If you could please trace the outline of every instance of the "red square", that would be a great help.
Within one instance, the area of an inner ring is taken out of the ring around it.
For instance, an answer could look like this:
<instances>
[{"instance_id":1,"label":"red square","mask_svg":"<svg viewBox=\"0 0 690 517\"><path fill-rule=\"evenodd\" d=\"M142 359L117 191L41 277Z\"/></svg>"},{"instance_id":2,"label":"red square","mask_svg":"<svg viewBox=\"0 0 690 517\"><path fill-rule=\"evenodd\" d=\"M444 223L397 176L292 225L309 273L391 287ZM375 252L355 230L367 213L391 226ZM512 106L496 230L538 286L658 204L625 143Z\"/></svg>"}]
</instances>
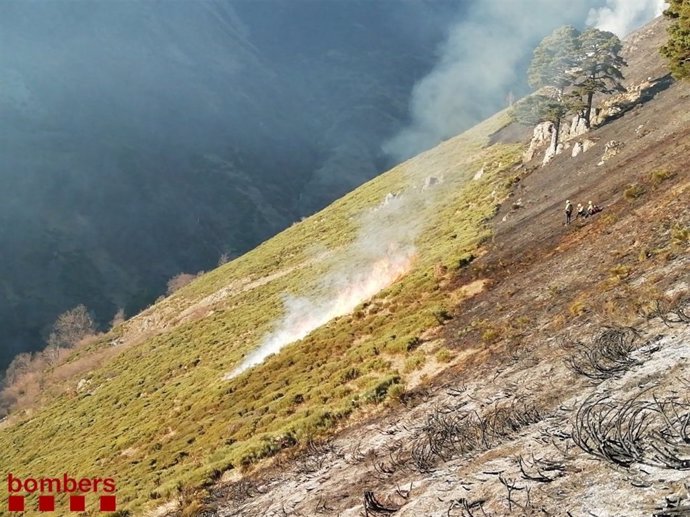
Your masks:
<instances>
[{"instance_id":1,"label":"red square","mask_svg":"<svg viewBox=\"0 0 690 517\"><path fill-rule=\"evenodd\" d=\"M100 496L100 512L112 512L116 511L116 496Z\"/></svg>"},{"instance_id":2,"label":"red square","mask_svg":"<svg viewBox=\"0 0 690 517\"><path fill-rule=\"evenodd\" d=\"M20 496L10 495L8 499L8 510L12 512L23 512L25 508L24 501L24 496Z\"/></svg>"},{"instance_id":3,"label":"red square","mask_svg":"<svg viewBox=\"0 0 690 517\"><path fill-rule=\"evenodd\" d=\"M39 511L51 512L55 510L55 503L54 496L39 496L38 501L38 507Z\"/></svg>"},{"instance_id":4,"label":"red square","mask_svg":"<svg viewBox=\"0 0 690 517\"><path fill-rule=\"evenodd\" d=\"M69 505L70 511L74 512L79 511L85 511L85 497L81 495L70 495Z\"/></svg>"}]
</instances>

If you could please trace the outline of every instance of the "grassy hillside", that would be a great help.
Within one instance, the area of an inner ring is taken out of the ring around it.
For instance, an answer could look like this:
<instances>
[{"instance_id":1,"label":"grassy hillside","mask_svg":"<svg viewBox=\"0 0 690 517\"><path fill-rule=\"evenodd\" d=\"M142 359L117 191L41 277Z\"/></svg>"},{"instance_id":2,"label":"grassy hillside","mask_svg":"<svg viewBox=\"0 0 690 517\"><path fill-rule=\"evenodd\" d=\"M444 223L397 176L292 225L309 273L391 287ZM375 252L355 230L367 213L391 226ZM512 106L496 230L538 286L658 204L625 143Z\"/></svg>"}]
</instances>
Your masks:
<instances>
[{"instance_id":1,"label":"grassy hillside","mask_svg":"<svg viewBox=\"0 0 690 517\"><path fill-rule=\"evenodd\" d=\"M178 485L198 486L231 469L238 469L332 429L341 420L358 411L370 411L388 397L398 396L423 375L425 364L452 361L454 352L435 346L431 329L443 322L447 310L465 294L451 291L446 278L490 236L486 223L513 182L520 153L519 145L488 145L489 136L508 122L504 113L382 175L313 216L292 227L247 254L207 274L72 356L47 377L50 386L41 409L17 415L0 431L1 469L19 476L65 473L75 476L107 475L116 478L120 505L136 512L176 493ZM380 246L382 239L390 239L390 246L413 246L411 267L405 276L348 315L336 319L231 381L223 378L273 329L284 313L284 296L329 296L321 278L369 265L353 250L365 240ZM387 193L400 193L399 210L378 212ZM430 176L438 178L440 183L421 190Z\"/></svg>"}]
</instances>

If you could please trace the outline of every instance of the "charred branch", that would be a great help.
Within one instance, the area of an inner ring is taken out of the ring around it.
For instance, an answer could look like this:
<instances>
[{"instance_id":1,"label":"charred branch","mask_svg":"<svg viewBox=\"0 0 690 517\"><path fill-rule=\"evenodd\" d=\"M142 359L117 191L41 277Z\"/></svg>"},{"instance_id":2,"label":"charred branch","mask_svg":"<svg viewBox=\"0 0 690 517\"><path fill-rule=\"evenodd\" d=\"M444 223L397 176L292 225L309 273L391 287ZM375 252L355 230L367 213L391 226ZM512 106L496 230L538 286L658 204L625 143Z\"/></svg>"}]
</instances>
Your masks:
<instances>
[{"instance_id":1,"label":"charred branch","mask_svg":"<svg viewBox=\"0 0 690 517\"><path fill-rule=\"evenodd\" d=\"M577 446L586 452L616 465L626 468L635 463L676 470L690 470L690 447L689 434L690 404L678 402L675 398L661 400L656 397L646 401L643 396L648 392L644 391L634 397L624 400L613 400L606 396L593 396L584 401L577 413L573 427L572 437Z\"/></svg>"},{"instance_id":2,"label":"charred branch","mask_svg":"<svg viewBox=\"0 0 690 517\"><path fill-rule=\"evenodd\" d=\"M543 419L544 415L536 406L521 399L515 399L507 404L494 404L482 413L460 409L461 405L454 407L436 408L427 416L427 420L417 433L412 446L411 461L415 468L422 472L431 472L438 462L445 462L456 456L489 449L500 443L521 429Z\"/></svg>"},{"instance_id":3,"label":"charred branch","mask_svg":"<svg viewBox=\"0 0 690 517\"><path fill-rule=\"evenodd\" d=\"M485 500L481 500L471 501L465 498L461 498L452 502L446 514L450 517L455 514L451 512L456 509L460 509L461 513L456 515L463 517L477 517L480 515L484 517L488 517L483 508Z\"/></svg>"},{"instance_id":4,"label":"charred branch","mask_svg":"<svg viewBox=\"0 0 690 517\"><path fill-rule=\"evenodd\" d=\"M521 456L518 457L518 463L523 479L543 483L549 483L553 481L564 474L565 469L564 465L545 459L537 459L532 454L532 459L530 463Z\"/></svg>"},{"instance_id":5,"label":"charred branch","mask_svg":"<svg viewBox=\"0 0 690 517\"><path fill-rule=\"evenodd\" d=\"M378 501L372 491L365 491L364 496L364 505L365 515L367 516L371 515L372 516L389 515L395 513L399 510L399 507L387 506Z\"/></svg>"},{"instance_id":6,"label":"charred branch","mask_svg":"<svg viewBox=\"0 0 690 517\"><path fill-rule=\"evenodd\" d=\"M600 333L592 341L590 345L579 342L571 344L569 348L575 348L575 353L564 361L566 366L572 371L595 381L602 381L620 375L639 362L630 356L634 350L639 333L636 329L629 327L604 327Z\"/></svg>"}]
</instances>

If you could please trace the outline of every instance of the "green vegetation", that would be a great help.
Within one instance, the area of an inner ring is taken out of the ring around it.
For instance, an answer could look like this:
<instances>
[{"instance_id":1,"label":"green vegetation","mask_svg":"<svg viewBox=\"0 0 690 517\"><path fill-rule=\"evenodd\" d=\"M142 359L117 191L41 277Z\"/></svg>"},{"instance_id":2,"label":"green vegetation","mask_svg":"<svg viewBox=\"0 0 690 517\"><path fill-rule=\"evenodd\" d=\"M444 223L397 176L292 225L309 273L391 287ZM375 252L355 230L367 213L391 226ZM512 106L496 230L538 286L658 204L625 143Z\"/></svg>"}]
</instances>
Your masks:
<instances>
[{"instance_id":1,"label":"green vegetation","mask_svg":"<svg viewBox=\"0 0 690 517\"><path fill-rule=\"evenodd\" d=\"M669 0L669 7L664 13L666 17L670 19L672 23L668 30L669 37L667 43L661 50L662 54L668 59L673 76L678 79L686 79L690 77L690 0Z\"/></svg>"},{"instance_id":2,"label":"green vegetation","mask_svg":"<svg viewBox=\"0 0 690 517\"><path fill-rule=\"evenodd\" d=\"M666 169L656 169L650 173L649 178L650 183L655 186L659 185L665 181L675 176Z\"/></svg>"},{"instance_id":3,"label":"green vegetation","mask_svg":"<svg viewBox=\"0 0 690 517\"><path fill-rule=\"evenodd\" d=\"M201 487L228 469L246 468L258 461L327 432L354 412L403 393L406 376L426 362L425 352L409 346L426 329L437 326L449 294L434 272L440 264L451 273L490 235L486 224L507 192L522 151L519 145L488 146L488 136L510 122L503 112L462 135L391 170L243 256L200 277L135 318L115 327L111 333L72 354L62 368L77 368L79 361L115 350L118 342L123 350L92 371L79 371L67 379L61 392L33 413L14 415L15 422L0 430L3 470L19 476L67 472L75 476L115 476L121 505L132 512L180 495L182 487ZM408 214L423 225L415 242L416 254L411 272L345 317L339 317L250 370L229 381L222 378L253 350L282 314L284 294L303 296L319 292L321 276L341 264L343 252L357 237L361 218L380 205L387 193L419 190L428 176L442 178ZM443 350L436 355L442 363L450 358ZM471 179L482 166L485 170L480 180Z\"/></svg>"},{"instance_id":4,"label":"green vegetation","mask_svg":"<svg viewBox=\"0 0 690 517\"><path fill-rule=\"evenodd\" d=\"M626 64L625 60L620 56L622 44L619 38L613 33L593 28L589 28L579 35L577 49L577 67L578 71L573 85L574 89L571 95L571 105L582 114L588 128L590 124L594 97L597 93L610 94L626 90L622 85L623 75L621 71Z\"/></svg>"},{"instance_id":5,"label":"green vegetation","mask_svg":"<svg viewBox=\"0 0 690 517\"><path fill-rule=\"evenodd\" d=\"M623 75L621 71L626 62L620 55L622 48L621 42L615 34L594 28L581 32L569 25L557 29L543 40L536 48L528 72L529 84L537 92L517 103L512 112L512 117L519 122L530 125L547 121L552 122L555 127L555 145L557 145L561 122L568 113L577 113L581 115L586 126L590 126L593 101L596 94L608 94L624 90L622 85Z\"/></svg>"},{"instance_id":6,"label":"green vegetation","mask_svg":"<svg viewBox=\"0 0 690 517\"><path fill-rule=\"evenodd\" d=\"M684 226L680 224L676 224L672 229L671 235L673 244L679 246L687 245L690 241L690 227Z\"/></svg>"},{"instance_id":7,"label":"green vegetation","mask_svg":"<svg viewBox=\"0 0 690 517\"><path fill-rule=\"evenodd\" d=\"M633 183L628 186L624 191L624 198L629 201L632 201L639 198L645 194L646 192L645 188L639 183Z\"/></svg>"}]
</instances>

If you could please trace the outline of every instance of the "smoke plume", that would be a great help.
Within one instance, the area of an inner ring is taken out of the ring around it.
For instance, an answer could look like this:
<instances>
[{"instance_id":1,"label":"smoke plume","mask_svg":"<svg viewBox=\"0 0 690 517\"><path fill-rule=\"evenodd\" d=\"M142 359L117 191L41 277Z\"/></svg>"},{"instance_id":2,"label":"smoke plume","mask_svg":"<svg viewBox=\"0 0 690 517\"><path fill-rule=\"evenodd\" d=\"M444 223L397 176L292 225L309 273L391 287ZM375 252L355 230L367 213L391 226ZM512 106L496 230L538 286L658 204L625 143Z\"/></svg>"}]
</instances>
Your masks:
<instances>
[{"instance_id":1,"label":"smoke plume","mask_svg":"<svg viewBox=\"0 0 690 517\"><path fill-rule=\"evenodd\" d=\"M594 26L602 30L611 31L620 37L624 36L655 17L661 15L666 5L665 0L607 0L607 5L603 7L591 9L586 24Z\"/></svg>"},{"instance_id":2,"label":"smoke plume","mask_svg":"<svg viewBox=\"0 0 690 517\"><path fill-rule=\"evenodd\" d=\"M383 150L394 159L403 160L433 146L484 119L507 105L507 98L513 94L521 96L528 92L525 71L537 43L555 28L568 23L582 28L585 21L621 35L639 26L661 12L663 1L657 0L524 0L508 2L504 0L481 0L474 3L462 21L452 28L446 41L440 50L440 58L430 73L415 85L410 103L410 125L382 146Z\"/></svg>"},{"instance_id":3,"label":"smoke plume","mask_svg":"<svg viewBox=\"0 0 690 517\"><path fill-rule=\"evenodd\" d=\"M359 305L403 276L411 267L415 253L414 239L421 229L413 217L409 219L408 214L414 214L413 203L415 193L404 196L388 195L381 205L363 217L357 240L346 249L337 254L337 261L331 269L317 284L314 296L304 297L284 295L284 314L272 332L264 337L259 347L246 356L240 365L227 375L226 379L233 378L250 368L261 363L269 356L278 352L287 345L304 338L310 333L335 318L350 313Z\"/></svg>"}]
</instances>

